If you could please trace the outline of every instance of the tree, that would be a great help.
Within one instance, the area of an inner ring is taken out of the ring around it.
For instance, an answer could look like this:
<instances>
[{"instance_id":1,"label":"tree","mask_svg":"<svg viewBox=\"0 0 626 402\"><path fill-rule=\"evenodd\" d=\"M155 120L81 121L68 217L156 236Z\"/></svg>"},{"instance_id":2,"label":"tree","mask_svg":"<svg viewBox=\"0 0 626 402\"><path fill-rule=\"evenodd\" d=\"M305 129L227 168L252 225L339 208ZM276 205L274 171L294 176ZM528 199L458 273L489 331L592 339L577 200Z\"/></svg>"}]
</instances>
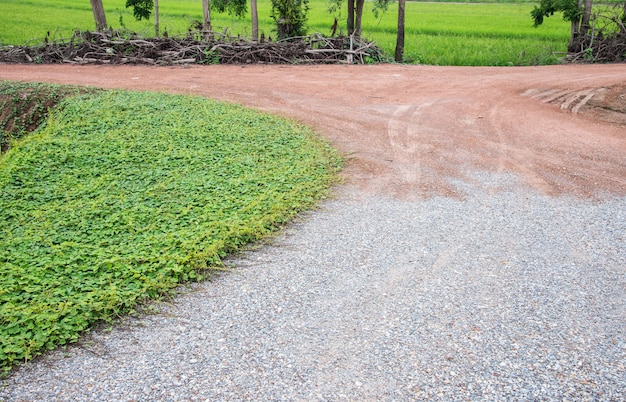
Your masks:
<instances>
[{"instance_id":1,"label":"tree","mask_svg":"<svg viewBox=\"0 0 626 402\"><path fill-rule=\"evenodd\" d=\"M151 15L152 10L154 7L154 0L126 0L126 8L133 7L133 15L136 20L140 21L143 19L149 20Z\"/></svg>"},{"instance_id":2,"label":"tree","mask_svg":"<svg viewBox=\"0 0 626 402\"><path fill-rule=\"evenodd\" d=\"M347 27L349 35L353 35L356 39L360 39L362 31L362 18L363 14L364 0L348 0L348 14ZM372 11L377 18L379 13L387 11L389 5L392 0L372 0ZM340 4L343 0L330 0Z\"/></svg>"},{"instance_id":3,"label":"tree","mask_svg":"<svg viewBox=\"0 0 626 402\"><path fill-rule=\"evenodd\" d=\"M102 0L90 0L96 26L96 31L102 31L108 28L107 24L105 12L103 7Z\"/></svg>"},{"instance_id":4,"label":"tree","mask_svg":"<svg viewBox=\"0 0 626 402\"><path fill-rule=\"evenodd\" d=\"M152 11L154 8L155 18L155 35L158 37L160 33L159 30L159 17L158 0L126 0L126 8L133 7L133 14L136 20L139 21L143 19L149 20Z\"/></svg>"},{"instance_id":5,"label":"tree","mask_svg":"<svg viewBox=\"0 0 626 402\"><path fill-rule=\"evenodd\" d=\"M306 35L306 25L308 9L308 0L272 0L272 12L271 16L275 21L277 25L277 31L279 39L283 39L293 37Z\"/></svg>"},{"instance_id":6,"label":"tree","mask_svg":"<svg viewBox=\"0 0 626 402\"><path fill-rule=\"evenodd\" d=\"M247 11L247 0L211 0L211 8L216 11L220 13L227 12L229 15L234 16L241 18L244 17Z\"/></svg>"},{"instance_id":7,"label":"tree","mask_svg":"<svg viewBox=\"0 0 626 402\"><path fill-rule=\"evenodd\" d=\"M230 15L243 18L247 12L247 0L213 0L210 4L210 8L220 13L226 12ZM252 40L256 42L258 39L258 21L257 0L250 0L252 32ZM203 28L206 32L211 30L210 20L209 0L203 0L204 17L205 17Z\"/></svg>"},{"instance_id":8,"label":"tree","mask_svg":"<svg viewBox=\"0 0 626 402\"><path fill-rule=\"evenodd\" d=\"M575 52L580 51L585 45L591 17L591 12L593 0L541 0L539 6L537 6L531 11L531 15L534 21L534 26L537 27L543 23L544 18L551 16L556 12L562 12L564 19L571 22L570 41L568 47L569 52Z\"/></svg>"},{"instance_id":9,"label":"tree","mask_svg":"<svg viewBox=\"0 0 626 402\"><path fill-rule=\"evenodd\" d=\"M213 0L211 3L211 8L220 13L227 12L229 15L241 18L245 17L247 10L247 0ZM256 42L258 39L258 16L256 0L251 0L251 9L252 31L252 40Z\"/></svg>"},{"instance_id":10,"label":"tree","mask_svg":"<svg viewBox=\"0 0 626 402\"><path fill-rule=\"evenodd\" d=\"M397 38L395 52L395 61L399 63L403 61L404 46L405 30L405 0L399 0L398 5L398 23Z\"/></svg>"}]
</instances>

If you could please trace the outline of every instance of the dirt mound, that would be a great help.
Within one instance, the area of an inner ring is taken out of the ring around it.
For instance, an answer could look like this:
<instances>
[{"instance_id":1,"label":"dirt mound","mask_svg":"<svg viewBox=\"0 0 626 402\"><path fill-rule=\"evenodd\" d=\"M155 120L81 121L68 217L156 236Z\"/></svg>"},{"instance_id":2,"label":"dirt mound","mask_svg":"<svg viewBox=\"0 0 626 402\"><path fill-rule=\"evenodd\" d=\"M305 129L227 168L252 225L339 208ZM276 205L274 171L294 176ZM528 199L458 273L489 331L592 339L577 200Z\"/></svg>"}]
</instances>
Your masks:
<instances>
[{"instance_id":1,"label":"dirt mound","mask_svg":"<svg viewBox=\"0 0 626 402\"><path fill-rule=\"evenodd\" d=\"M626 126L626 83L608 88L600 88L583 109L583 112L592 114L605 121Z\"/></svg>"},{"instance_id":2,"label":"dirt mound","mask_svg":"<svg viewBox=\"0 0 626 402\"><path fill-rule=\"evenodd\" d=\"M544 89L530 89L525 91L523 95L548 103L559 105L561 109L570 111L575 114L580 113L590 115L609 123L626 126L626 84L614 85L616 86L579 89L575 90L554 88Z\"/></svg>"},{"instance_id":3,"label":"dirt mound","mask_svg":"<svg viewBox=\"0 0 626 402\"><path fill-rule=\"evenodd\" d=\"M9 148L11 140L16 140L33 131L44 122L48 115L49 110L57 106L65 97L86 92L86 89L78 87L58 86L39 84L0 82L0 152L4 152Z\"/></svg>"}]
</instances>

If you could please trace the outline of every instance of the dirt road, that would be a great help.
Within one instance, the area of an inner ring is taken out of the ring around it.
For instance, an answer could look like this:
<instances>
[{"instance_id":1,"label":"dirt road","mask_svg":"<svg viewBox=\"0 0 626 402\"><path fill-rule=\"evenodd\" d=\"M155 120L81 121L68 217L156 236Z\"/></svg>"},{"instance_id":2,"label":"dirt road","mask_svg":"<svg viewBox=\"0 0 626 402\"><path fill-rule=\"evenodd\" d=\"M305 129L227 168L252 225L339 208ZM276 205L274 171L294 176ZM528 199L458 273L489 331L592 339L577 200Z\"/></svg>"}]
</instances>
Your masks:
<instances>
[{"instance_id":1,"label":"dirt road","mask_svg":"<svg viewBox=\"0 0 626 402\"><path fill-rule=\"evenodd\" d=\"M315 128L348 156L346 173L352 182L368 192L390 194L401 198L418 199L435 195L464 197L449 180L470 180L465 173L477 169L512 172L521 176L527 184L549 195L569 194L586 198L605 193L626 196L626 65L575 65L513 68L478 68L388 65L366 66L202 66L180 67L20 65L0 65L0 79L41 81L138 90L156 90L174 93L195 94L237 103L294 118ZM608 105L616 111L597 107Z\"/></svg>"}]
</instances>

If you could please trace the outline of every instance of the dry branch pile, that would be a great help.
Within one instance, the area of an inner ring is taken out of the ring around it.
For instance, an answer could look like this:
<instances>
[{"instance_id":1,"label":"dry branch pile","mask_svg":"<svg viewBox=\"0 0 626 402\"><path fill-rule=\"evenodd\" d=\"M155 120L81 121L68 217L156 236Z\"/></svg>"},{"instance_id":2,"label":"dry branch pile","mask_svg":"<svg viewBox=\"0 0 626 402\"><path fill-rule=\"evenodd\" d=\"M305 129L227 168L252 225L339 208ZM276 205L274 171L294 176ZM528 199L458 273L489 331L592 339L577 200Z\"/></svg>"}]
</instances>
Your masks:
<instances>
[{"instance_id":1,"label":"dry branch pile","mask_svg":"<svg viewBox=\"0 0 626 402\"><path fill-rule=\"evenodd\" d=\"M626 61L626 20L624 15L626 9L622 10L621 6L610 9L603 9L599 12L592 15L590 27L586 36L579 39L578 43L574 47L578 50L569 54L568 61L575 62L612 63Z\"/></svg>"},{"instance_id":2,"label":"dry branch pile","mask_svg":"<svg viewBox=\"0 0 626 402\"><path fill-rule=\"evenodd\" d=\"M350 37L326 38L319 34L276 42L249 42L234 38L228 38L214 33L190 32L183 38L164 37L154 38L143 38L133 35L124 35L118 31L95 32L77 31L72 38L47 43L35 46L5 46L0 48L0 62L11 63L39 63L110 64L139 64L162 65L195 64L302 63L355 63L378 62L384 59L382 52L371 42L359 42Z\"/></svg>"}]
</instances>

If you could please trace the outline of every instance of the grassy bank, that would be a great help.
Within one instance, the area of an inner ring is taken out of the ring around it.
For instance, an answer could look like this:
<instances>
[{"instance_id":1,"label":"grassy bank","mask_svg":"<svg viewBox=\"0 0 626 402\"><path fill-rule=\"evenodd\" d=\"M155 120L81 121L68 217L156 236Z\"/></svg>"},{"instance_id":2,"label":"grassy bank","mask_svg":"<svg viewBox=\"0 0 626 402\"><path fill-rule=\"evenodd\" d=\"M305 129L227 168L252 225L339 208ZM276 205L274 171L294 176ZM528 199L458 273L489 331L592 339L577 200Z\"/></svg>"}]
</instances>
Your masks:
<instances>
[{"instance_id":1,"label":"grassy bank","mask_svg":"<svg viewBox=\"0 0 626 402\"><path fill-rule=\"evenodd\" d=\"M222 256L264 236L323 195L341 162L335 152L307 129L292 122L237 107L195 97L113 91L100 91L66 99L46 122L44 127L17 143L0 159L0 369L7 370L15 363L25 361L47 349L77 340L80 333L99 320L107 320L129 311L141 301L168 292L179 283L200 278L209 269L219 266Z\"/></svg>"},{"instance_id":2,"label":"grassy bank","mask_svg":"<svg viewBox=\"0 0 626 402\"><path fill-rule=\"evenodd\" d=\"M568 24L558 15L548 18L540 28L533 28L530 13L535 3L505 2L501 3L461 4L408 2L406 12L406 54L408 62L445 65L512 65L545 64L557 62L558 53L566 50L569 32ZM52 39L70 37L74 29L93 29L93 16L88 2L77 2L70 0L0 0L0 43L9 44L41 43L49 31ZM194 0L169 0L160 2L161 29L172 35L184 34L191 25L202 18L201 4ZM371 7L366 3L363 26L364 36L375 41L387 54L392 55L395 44L395 33L397 4L393 3L387 12L376 18L370 11ZM125 0L104 0L108 23L114 28L126 28L146 36L153 35L152 21L135 22L131 12L124 7ZM326 0L310 0L309 31L329 34L335 16L328 14ZM235 35L250 36L249 16L244 19L232 18L225 14L212 13L214 30ZM261 0L259 4L260 29L267 36L275 36L273 21L270 17L270 0ZM345 9L338 17L345 32Z\"/></svg>"},{"instance_id":3,"label":"grassy bank","mask_svg":"<svg viewBox=\"0 0 626 402\"><path fill-rule=\"evenodd\" d=\"M35 130L46 120L49 110L54 108L67 97L93 91L93 89L72 86L54 85L39 83L0 82L0 153L5 151L10 147L11 143L22 138L27 134Z\"/></svg>"}]
</instances>

